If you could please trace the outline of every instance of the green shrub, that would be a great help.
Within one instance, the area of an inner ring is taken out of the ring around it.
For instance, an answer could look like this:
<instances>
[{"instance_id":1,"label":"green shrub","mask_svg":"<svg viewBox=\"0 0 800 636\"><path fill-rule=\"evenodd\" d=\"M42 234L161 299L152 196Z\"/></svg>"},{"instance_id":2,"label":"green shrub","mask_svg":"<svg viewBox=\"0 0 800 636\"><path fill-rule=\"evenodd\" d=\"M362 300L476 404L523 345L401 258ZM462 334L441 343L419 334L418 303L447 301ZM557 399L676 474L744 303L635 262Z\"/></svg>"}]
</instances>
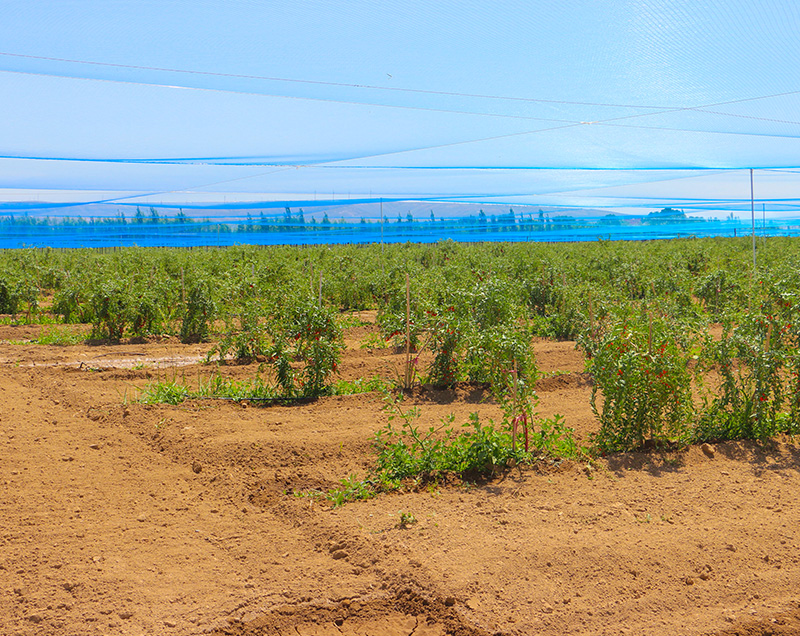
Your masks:
<instances>
[{"instance_id":1,"label":"green shrub","mask_svg":"<svg viewBox=\"0 0 800 636\"><path fill-rule=\"evenodd\" d=\"M213 300L207 283L197 282L189 288L186 298L181 321L180 340L184 343L195 343L205 341L209 338L210 324L215 316L215 304Z\"/></svg>"},{"instance_id":2,"label":"green shrub","mask_svg":"<svg viewBox=\"0 0 800 636\"><path fill-rule=\"evenodd\" d=\"M594 379L591 398L591 408L600 421L601 428L593 440L601 449L607 451L630 450L643 446L646 441L662 444L674 441L687 441L690 436L693 414L692 392L690 367L691 355L683 334L678 333L674 325L659 317L640 316L636 317L624 317L612 323L606 332L600 336L587 367ZM597 399L602 392L602 403Z\"/></svg>"},{"instance_id":3,"label":"green shrub","mask_svg":"<svg viewBox=\"0 0 800 636\"><path fill-rule=\"evenodd\" d=\"M107 339L114 341L120 340L124 334L129 320L129 301L128 294L122 283L114 281L104 281L93 292L90 299L90 303L92 310L92 337Z\"/></svg>"},{"instance_id":4,"label":"green shrub","mask_svg":"<svg viewBox=\"0 0 800 636\"><path fill-rule=\"evenodd\" d=\"M703 349L703 369L716 370L721 378L721 386L713 390L711 396L706 395L703 411L695 435L698 440L749 439L763 440L784 430L798 431L798 397L794 390L797 386L798 356L796 338L798 327L796 322L787 323L777 315L742 315L737 326L727 324L721 339L716 342L708 338ZM787 392L789 396L790 422L782 411ZM788 363L790 373L787 379L786 368Z\"/></svg>"},{"instance_id":5,"label":"green shrub","mask_svg":"<svg viewBox=\"0 0 800 636\"><path fill-rule=\"evenodd\" d=\"M7 277L0 277L0 313L5 314L16 314L20 304L20 297L17 282Z\"/></svg>"}]
</instances>

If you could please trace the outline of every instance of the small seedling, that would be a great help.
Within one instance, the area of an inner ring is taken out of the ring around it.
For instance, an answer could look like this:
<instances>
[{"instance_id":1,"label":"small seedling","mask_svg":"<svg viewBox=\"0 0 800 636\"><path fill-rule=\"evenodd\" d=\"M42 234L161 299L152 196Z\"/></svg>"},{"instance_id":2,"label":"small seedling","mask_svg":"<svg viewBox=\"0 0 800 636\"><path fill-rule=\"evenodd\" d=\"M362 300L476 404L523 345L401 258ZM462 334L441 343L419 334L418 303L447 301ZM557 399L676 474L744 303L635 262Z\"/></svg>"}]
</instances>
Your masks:
<instances>
[{"instance_id":1,"label":"small seedling","mask_svg":"<svg viewBox=\"0 0 800 636\"><path fill-rule=\"evenodd\" d=\"M401 529L406 529L412 525L418 522L418 521L413 514L400 510L399 513L399 522L398 527Z\"/></svg>"}]
</instances>

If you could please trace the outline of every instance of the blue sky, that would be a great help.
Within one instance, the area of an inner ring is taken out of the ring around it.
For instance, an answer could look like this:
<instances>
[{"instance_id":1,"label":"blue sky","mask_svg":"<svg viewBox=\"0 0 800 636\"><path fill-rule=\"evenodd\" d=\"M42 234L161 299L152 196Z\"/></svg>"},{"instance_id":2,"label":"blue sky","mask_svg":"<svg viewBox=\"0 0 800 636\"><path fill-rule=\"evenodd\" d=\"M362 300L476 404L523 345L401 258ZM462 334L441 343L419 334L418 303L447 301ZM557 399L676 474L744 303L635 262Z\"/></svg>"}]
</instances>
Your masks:
<instances>
[{"instance_id":1,"label":"blue sky","mask_svg":"<svg viewBox=\"0 0 800 636\"><path fill-rule=\"evenodd\" d=\"M775 210L794 211L800 199L797 169L800 165L800 9L795 1L693 0L519 2L329 1L260 2L253 0L3 1L0 17L0 201L101 201L201 203L243 200L257 202L380 197L593 206L625 211L681 204L732 209L749 203L749 167L757 168L757 198Z\"/></svg>"}]
</instances>

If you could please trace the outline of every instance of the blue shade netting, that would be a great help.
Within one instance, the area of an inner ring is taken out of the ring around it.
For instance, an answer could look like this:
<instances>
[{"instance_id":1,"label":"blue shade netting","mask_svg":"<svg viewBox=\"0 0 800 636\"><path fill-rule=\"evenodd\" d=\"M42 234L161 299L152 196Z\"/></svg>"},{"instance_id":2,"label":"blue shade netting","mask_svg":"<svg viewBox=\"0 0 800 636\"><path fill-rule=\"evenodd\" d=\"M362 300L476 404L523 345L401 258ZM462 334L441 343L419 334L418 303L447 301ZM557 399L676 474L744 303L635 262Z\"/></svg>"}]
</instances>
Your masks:
<instances>
[{"instance_id":1,"label":"blue shade netting","mask_svg":"<svg viewBox=\"0 0 800 636\"><path fill-rule=\"evenodd\" d=\"M800 117L800 10L794 2L702 2L690 1L526 3L427 2L102 2L89 0L79 3L5 2L0 10L0 80L3 116L0 120L0 201L7 216L132 217L137 206L186 211L199 223L205 210L229 211L230 227L241 225L239 210L264 211L401 201L435 208L434 216L468 219L478 213L474 207L454 208L452 204L544 207L553 217L560 208L568 216L615 214L644 215L670 206L704 219L744 218L751 210L750 169L754 169L753 207L781 222L797 214ZM341 215L360 222L360 210L345 206Z\"/></svg>"}]
</instances>

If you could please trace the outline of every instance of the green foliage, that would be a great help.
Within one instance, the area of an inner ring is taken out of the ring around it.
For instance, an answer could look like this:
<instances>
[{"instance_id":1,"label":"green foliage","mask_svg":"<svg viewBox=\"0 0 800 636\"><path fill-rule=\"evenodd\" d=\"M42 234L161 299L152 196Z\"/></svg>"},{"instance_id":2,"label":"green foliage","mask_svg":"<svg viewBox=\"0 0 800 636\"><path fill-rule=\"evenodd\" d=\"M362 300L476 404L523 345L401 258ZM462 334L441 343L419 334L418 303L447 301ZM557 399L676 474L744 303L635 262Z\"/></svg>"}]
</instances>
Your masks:
<instances>
[{"instance_id":1,"label":"green foliage","mask_svg":"<svg viewBox=\"0 0 800 636\"><path fill-rule=\"evenodd\" d=\"M220 362L224 362L229 355L239 362L249 362L268 355L269 347L269 338L266 325L262 323L260 303L255 299L246 299L241 306L241 312L238 318L238 323L229 320L226 330L218 342L211 350L208 355L209 361L215 354Z\"/></svg>"},{"instance_id":2,"label":"green foliage","mask_svg":"<svg viewBox=\"0 0 800 636\"><path fill-rule=\"evenodd\" d=\"M418 521L414 515L410 513L402 510L398 512L399 520L398 524L398 528L402 529L406 529L412 525L417 523Z\"/></svg>"},{"instance_id":3,"label":"green foliage","mask_svg":"<svg viewBox=\"0 0 800 636\"><path fill-rule=\"evenodd\" d=\"M313 303L299 303L288 311L286 337L293 345L294 355L303 365L300 374L299 393L304 396L318 396L329 392L328 379L337 370L343 346L341 339L341 331L337 321L335 312L325 307L321 307Z\"/></svg>"},{"instance_id":4,"label":"green foliage","mask_svg":"<svg viewBox=\"0 0 800 636\"><path fill-rule=\"evenodd\" d=\"M128 307L131 335L135 337L142 337L163 332L167 322L164 317L160 297L162 290L152 286L143 286L132 292Z\"/></svg>"},{"instance_id":5,"label":"green foliage","mask_svg":"<svg viewBox=\"0 0 800 636\"><path fill-rule=\"evenodd\" d=\"M484 425L476 413L471 414L468 422L463 424L460 431L453 426L453 417L445 418L439 425L423 430L416 422L419 416L418 407L403 410L399 396L386 395L386 405L390 412L389 423L376 434L375 440L378 451L375 470L379 483L398 485L403 480L410 478L426 481L444 477L448 474L469 475L477 476L491 474L503 467L522 462L532 462L538 457L549 455L554 457L559 451L577 448L570 439L572 433L562 425L560 418L544 423L534 445L534 450L525 451L521 445L517 446L512 442L512 423L506 418L498 429L491 421ZM393 426L394 419L401 419L400 427Z\"/></svg>"},{"instance_id":6,"label":"green foliage","mask_svg":"<svg viewBox=\"0 0 800 636\"><path fill-rule=\"evenodd\" d=\"M92 311L92 337L117 341L122 338L129 320L129 300L126 288L118 281L105 281L93 291L90 300L90 304Z\"/></svg>"},{"instance_id":7,"label":"green foliage","mask_svg":"<svg viewBox=\"0 0 800 636\"><path fill-rule=\"evenodd\" d=\"M704 302L707 311L716 319L721 319L727 311L736 309L741 301L742 295L742 288L731 273L723 268L709 274L700 279L693 293Z\"/></svg>"},{"instance_id":8,"label":"green foliage","mask_svg":"<svg viewBox=\"0 0 800 636\"><path fill-rule=\"evenodd\" d=\"M333 489L326 493L325 496L335 509L340 507L349 501L364 500L374 497L377 493L370 483L359 479L356 475L352 475L347 478L340 481L340 488Z\"/></svg>"},{"instance_id":9,"label":"green foliage","mask_svg":"<svg viewBox=\"0 0 800 636\"><path fill-rule=\"evenodd\" d=\"M208 284L204 282L198 282L193 285L188 290L181 320L180 338L182 343L193 343L205 341L209 338L210 324L213 320L215 315L215 304L211 295Z\"/></svg>"},{"instance_id":10,"label":"green foliage","mask_svg":"<svg viewBox=\"0 0 800 636\"><path fill-rule=\"evenodd\" d=\"M436 311L429 311L427 323L429 330L429 344L434 356L433 360L428 371L428 381L436 387L446 387L453 386L459 378L461 351L464 341L465 323L458 315L454 306L449 306Z\"/></svg>"},{"instance_id":11,"label":"green foliage","mask_svg":"<svg viewBox=\"0 0 800 636\"><path fill-rule=\"evenodd\" d=\"M89 323L92 319L92 312L89 304L85 286L82 281L69 280L55 293L52 308L53 313L62 317L63 322L68 323Z\"/></svg>"},{"instance_id":12,"label":"green foliage","mask_svg":"<svg viewBox=\"0 0 800 636\"><path fill-rule=\"evenodd\" d=\"M15 315L20 312L25 311L29 320L32 313L36 312L38 308L39 287L32 279L10 273L0 273L0 314L10 314Z\"/></svg>"},{"instance_id":13,"label":"green foliage","mask_svg":"<svg viewBox=\"0 0 800 636\"><path fill-rule=\"evenodd\" d=\"M796 310L800 296L800 242L792 238L770 238L759 244L758 271L751 279L752 255L750 242L733 239L690 239L654 242L597 242L577 244L462 244L271 247L238 246L219 250L149 249L6 250L0 253L0 311L25 315L25 321L91 323L93 336L113 340L168 332L192 342L210 338L215 325L225 324L218 348L219 358L263 361L263 389L282 396L322 395L341 390L333 383L341 340L322 328L319 341L309 336L317 326L306 305L333 313L350 308L378 308L382 337L403 348L406 340L406 274L411 286L411 345L416 351L431 350L433 365L418 372L421 379L445 387L462 381L489 382L496 392L508 391L510 373L515 367L520 391L535 378L535 362L530 351L530 336L578 341L588 357L600 356L607 364L590 368L597 383L595 405L602 428L604 444L625 449L652 440L658 443L739 436L763 438L779 431L796 432L800 418L800 375ZM708 338L691 343L681 334L702 332L710 321L728 323L721 342ZM603 350L608 338L622 340L619 316L628 316L630 349L613 354ZM695 401L689 409L686 390L667 391L665 378L689 388ZM696 385L694 355L708 379L707 386ZM645 347L650 320L642 316L643 305L653 321L650 345ZM522 406L516 404L506 419L513 424ZM615 378L604 375L605 367L624 372ZM661 333L669 335L660 361ZM667 366L660 385L651 378L664 370Z\"/></svg>"},{"instance_id":14,"label":"green foliage","mask_svg":"<svg viewBox=\"0 0 800 636\"><path fill-rule=\"evenodd\" d=\"M86 338L85 334L72 330L74 329L53 327L43 331L35 342L42 345L61 346L68 346L81 344L85 342Z\"/></svg>"},{"instance_id":15,"label":"green foliage","mask_svg":"<svg viewBox=\"0 0 800 636\"><path fill-rule=\"evenodd\" d=\"M257 348L248 349L248 353L263 353L266 359L264 364L270 371L277 392L286 397L316 397L332 393L335 389L330 385L331 376L337 371L343 345L336 312L308 301L294 301L284 308L283 314L275 318L269 327L271 341L268 341L267 331L259 327L241 332L248 336L258 332Z\"/></svg>"},{"instance_id":16,"label":"green foliage","mask_svg":"<svg viewBox=\"0 0 800 636\"><path fill-rule=\"evenodd\" d=\"M392 382L376 375L371 378L358 378L354 380L339 380L334 383L331 389L331 395L350 395L362 393L377 392L384 392L392 389Z\"/></svg>"},{"instance_id":17,"label":"green foliage","mask_svg":"<svg viewBox=\"0 0 800 636\"><path fill-rule=\"evenodd\" d=\"M766 439L782 431L793 432L800 430L798 416L798 359L797 340L800 324L795 314L787 318L772 314L741 315L736 326L728 323L719 342L708 339L703 348L703 362L705 370L715 370L721 378L721 386L704 396L704 409L695 434L698 440L747 439ZM788 416L782 412L787 396L790 411Z\"/></svg>"},{"instance_id":18,"label":"green foliage","mask_svg":"<svg viewBox=\"0 0 800 636\"><path fill-rule=\"evenodd\" d=\"M185 385L178 382L176 377L169 381L150 383L143 389L139 399L140 403L151 404L163 403L174 405L179 404L191 396L191 392Z\"/></svg>"},{"instance_id":19,"label":"green foliage","mask_svg":"<svg viewBox=\"0 0 800 636\"><path fill-rule=\"evenodd\" d=\"M563 300L565 286L560 275L548 264L538 273L529 274L525 279L524 284L525 304L538 316L546 316L549 308L560 306Z\"/></svg>"},{"instance_id":20,"label":"green foliage","mask_svg":"<svg viewBox=\"0 0 800 636\"><path fill-rule=\"evenodd\" d=\"M226 399L235 401L250 400L277 400L280 396L266 383L260 375L256 375L253 379L238 381L224 377L217 373L212 375L205 381L199 380L196 388L191 388L184 377L179 382L177 375L171 379L158 380L147 384L141 391L139 402L151 404L156 403L178 404L186 400L211 398L216 399Z\"/></svg>"},{"instance_id":21,"label":"green foliage","mask_svg":"<svg viewBox=\"0 0 800 636\"><path fill-rule=\"evenodd\" d=\"M378 324L385 341L395 347L405 347L407 327L406 312L407 307L405 284L397 286L389 292L378 313ZM410 309L410 314L408 322L408 332L411 351L416 351L419 347L424 328L424 311L421 303L416 300L417 295L416 289Z\"/></svg>"},{"instance_id":22,"label":"green foliage","mask_svg":"<svg viewBox=\"0 0 800 636\"><path fill-rule=\"evenodd\" d=\"M469 342L465 362L468 378L473 381L487 382L496 387L505 387L509 381L509 373L514 371L519 381L531 386L536 382L537 370L530 334L524 327L510 324L503 324L472 332Z\"/></svg>"},{"instance_id":23,"label":"green foliage","mask_svg":"<svg viewBox=\"0 0 800 636\"><path fill-rule=\"evenodd\" d=\"M465 300L470 308L471 318L476 328L481 330L506 324L512 323L520 317L520 294L511 282L497 277L492 277L478 282L470 292Z\"/></svg>"},{"instance_id":24,"label":"green foliage","mask_svg":"<svg viewBox=\"0 0 800 636\"><path fill-rule=\"evenodd\" d=\"M602 427L595 437L596 444L605 451L628 450L641 447L647 441L663 444L676 441L684 442L689 439L693 413L690 366L691 357L685 333L679 332L673 324L658 316L637 314L633 316L623 316L610 324L595 346L593 356L587 363L587 369L594 377L591 401L592 408ZM598 400L598 391L602 391L602 402Z\"/></svg>"},{"instance_id":25,"label":"green foliage","mask_svg":"<svg viewBox=\"0 0 800 636\"><path fill-rule=\"evenodd\" d=\"M8 277L2 277L0 280L0 313L5 314L16 314L20 303L20 297L17 283Z\"/></svg>"},{"instance_id":26,"label":"green foliage","mask_svg":"<svg viewBox=\"0 0 800 636\"><path fill-rule=\"evenodd\" d=\"M304 399L309 396L299 395L288 395L280 384L276 384L261 373L257 373L253 378L241 380L228 379L219 373L215 373L205 380L199 380L195 386L190 386L185 377L159 380L147 384L141 391L139 401L143 403L163 403L174 404L193 399L223 399L235 401L257 401L278 402L292 398ZM387 391L390 387L388 382L378 377L368 379L362 378L351 381L339 381L329 389L332 395L350 395L362 393Z\"/></svg>"}]
</instances>

